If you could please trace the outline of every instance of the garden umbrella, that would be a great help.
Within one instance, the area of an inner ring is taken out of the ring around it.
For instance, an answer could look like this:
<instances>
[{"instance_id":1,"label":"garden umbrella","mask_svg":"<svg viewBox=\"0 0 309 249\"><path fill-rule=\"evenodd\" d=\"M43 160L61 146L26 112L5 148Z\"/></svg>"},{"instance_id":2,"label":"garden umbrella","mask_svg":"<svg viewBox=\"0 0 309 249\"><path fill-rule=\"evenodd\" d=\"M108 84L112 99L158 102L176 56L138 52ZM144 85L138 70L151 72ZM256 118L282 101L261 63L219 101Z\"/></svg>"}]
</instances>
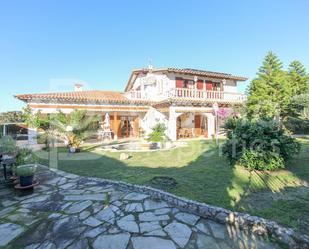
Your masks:
<instances>
[{"instance_id":1,"label":"garden umbrella","mask_svg":"<svg viewBox=\"0 0 309 249\"><path fill-rule=\"evenodd\" d=\"M104 121L106 129L107 128L111 127L110 126L110 118L108 113L106 113L105 116L105 120Z\"/></svg>"}]
</instances>

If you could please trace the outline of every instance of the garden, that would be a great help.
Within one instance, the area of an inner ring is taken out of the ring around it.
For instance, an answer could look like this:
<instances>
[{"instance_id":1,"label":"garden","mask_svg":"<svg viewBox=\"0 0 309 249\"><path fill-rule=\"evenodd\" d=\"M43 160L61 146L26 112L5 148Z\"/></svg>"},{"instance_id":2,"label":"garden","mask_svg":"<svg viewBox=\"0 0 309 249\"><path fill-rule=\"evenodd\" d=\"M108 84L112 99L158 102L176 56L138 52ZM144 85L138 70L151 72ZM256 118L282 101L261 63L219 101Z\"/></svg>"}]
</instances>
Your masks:
<instances>
[{"instance_id":1,"label":"garden","mask_svg":"<svg viewBox=\"0 0 309 249\"><path fill-rule=\"evenodd\" d=\"M248 88L248 99L244 106L235 106L233 113L238 115L229 115L223 127L227 137L217 143L214 139L204 140L187 140L184 146L161 150L138 152L131 151L124 153L101 149L102 145L87 145L83 143L97 131L99 116L88 116L85 111L78 110L66 115L60 112L54 115L44 116L39 113L33 114L30 109L24 109L24 118L28 125L39 129L40 133L39 139L45 146L43 150L34 151L17 148L11 137L1 137L1 154L15 159L11 171L11 180L16 182L15 188L23 188L39 184L34 177L38 163L82 176L109 179L153 187L189 199L274 220L287 227L293 228L303 234L309 234L309 138L305 134L308 130L308 103L309 79L304 67L298 62L292 62L287 71L283 71L281 61L272 53L268 53L257 75ZM162 124L157 124L144 140L155 145L156 149L164 147L170 142L166 135L166 127ZM66 146L62 147L54 146L59 141ZM295 134L303 134L296 138Z\"/></svg>"},{"instance_id":2,"label":"garden","mask_svg":"<svg viewBox=\"0 0 309 249\"><path fill-rule=\"evenodd\" d=\"M106 178L155 187L191 199L268 218L308 234L309 214L309 197L308 182L309 178L308 159L309 141L307 137L296 139L291 137L292 133L306 134L308 127L308 98L309 82L308 75L303 65L297 61L293 61L285 72L280 61L276 55L270 52L265 58L256 76L248 87L248 99L245 106L237 106L233 108L239 115L229 118L225 124L227 140L220 140L219 147L211 140L188 141L186 147L165 151L137 153L131 152L127 160L119 160L120 153L100 150L99 148L85 148L82 155L74 155L69 159L64 158L58 162L58 167L62 170L80 175ZM148 139L158 142L165 140L164 127L158 125ZM47 158L47 151L40 151L37 155L42 158ZM58 153L64 152L59 149ZM47 164L46 159L42 161ZM74 158L78 158L78 163Z\"/></svg>"}]
</instances>

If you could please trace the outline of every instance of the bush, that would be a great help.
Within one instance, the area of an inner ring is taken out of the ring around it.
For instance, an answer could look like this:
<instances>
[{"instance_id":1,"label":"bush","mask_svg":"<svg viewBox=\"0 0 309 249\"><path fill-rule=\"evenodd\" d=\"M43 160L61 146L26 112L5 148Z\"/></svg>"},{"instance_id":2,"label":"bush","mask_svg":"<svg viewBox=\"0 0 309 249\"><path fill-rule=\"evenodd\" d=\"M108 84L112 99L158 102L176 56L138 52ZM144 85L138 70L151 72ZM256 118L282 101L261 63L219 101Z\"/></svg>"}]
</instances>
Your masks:
<instances>
[{"instance_id":1,"label":"bush","mask_svg":"<svg viewBox=\"0 0 309 249\"><path fill-rule=\"evenodd\" d=\"M302 119L297 117L288 117L284 122L285 127L291 132L295 134L309 134L309 120Z\"/></svg>"},{"instance_id":2,"label":"bush","mask_svg":"<svg viewBox=\"0 0 309 249\"><path fill-rule=\"evenodd\" d=\"M16 153L16 143L14 139L10 136L3 136L0 140L0 153L8 154L12 154Z\"/></svg>"},{"instance_id":3,"label":"bush","mask_svg":"<svg viewBox=\"0 0 309 249\"><path fill-rule=\"evenodd\" d=\"M240 158L238 163L242 166L247 168L250 170L273 170L277 169L284 168L284 161L282 157L278 154L270 152L258 152L250 150L244 150L242 157Z\"/></svg>"},{"instance_id":4,"label":"bush","mask_svg":"<svg viewBox=\"0 0 309 249\"><path fill-rule=\"evenodd\" d=\"M165 130L166 132L166 126L164 124L160 123L158 123L152 130L152 131L149 135L148 139L147 140L151 142L164 142L166 139Z\"/></svg>"},{"instance_id":5,"label":"bush","mask_svg":"<svg viewBox=\"0 0 309 249\"><path fill-rule=\"evenodd\" d=\"M37 159L30 149L26 148L21 148L23 149L19 149L17 154L16 161L16 165L33 164L37 163L38 161Z\"/></svg>"},{"instance_id":6,"label":"bush","mask_svg":"<svg viewBox=\"0 0 309 249\"><path fill-rule=\"evenodd\" d=\"M239 164L251 170L255 169L258 170L273 170L285 167L286 162L294 156L298 154L300 149L300 144L292 137L285 133L285 131L279 124L279 123L272 120L270 121L259 120L255 121L251 121L243 119L230 119L225 123L225 128L227 131L227 140L223 147L223 153L228 159L232 165Z\"/></svg>"}]
</instances>

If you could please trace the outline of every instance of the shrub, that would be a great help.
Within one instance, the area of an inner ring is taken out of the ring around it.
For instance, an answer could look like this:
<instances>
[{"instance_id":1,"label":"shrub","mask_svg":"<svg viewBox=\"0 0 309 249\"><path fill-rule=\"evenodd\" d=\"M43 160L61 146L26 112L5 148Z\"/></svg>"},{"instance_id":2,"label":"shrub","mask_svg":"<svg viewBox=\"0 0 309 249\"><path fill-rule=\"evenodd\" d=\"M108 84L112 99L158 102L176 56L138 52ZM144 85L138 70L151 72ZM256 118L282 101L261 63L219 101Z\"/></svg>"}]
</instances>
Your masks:
<instances>
[{"instance_id":1,"label":"shrub","mask_svg":"<svg viewBox=\"0 0 309 249\"><path fill-rule=\"evenodd\" d=\"M17 153L16 152L16 143L14 139L10 136L3 136L0 140L0 153L11 154Z\"/></svg>"},{"instance_id":2,"label":"shrub","mask_svg":"<svg viewBox=\"0 0 309 249\"><path fill-rule=\"evenodd\" d=\"M228 159L232 165L239 164L251 170L255 169L258 170L273 170L285 167L286 162L300 152L300 144L293 138L284 132L286 131L280 126L278 122L271 120L272 121L259 120L251 121L244 119L230 119L225 123L225 128L227 131L227 140L223 147L223 153Z\"/></svg>"},{"instance_id":3,"label":"shrub","mask_svg":"<svg viewBox=\"0 0 309 249\"><path fill-rule=\"evenodd\" d=\"M33 164L37 163L38 160L37 159L30 149L26 148L21 148L23 149L19 149L17 154L16 161L16 165Z\"/></svg>"},{"instance_id":4,"label":"shrub","mask_svg":"<svg viewBox=\"0 0 309 249\"><path fill-rule=\"evenodd\" d=\"M295 134L309 134L309 120L303 119L296 117L288 117L284 122L285 127L291 132Z\"/></svg>"},{"instance_id":5,"label":"shrub","mask_svg":"<svg viewBox=\"0 0 309 249\"><path fill-rule=\"evenodd\" d=\"M238 164L249 169L250 170L273 170L281 168L284 168L284 161L282 157L278 154L270 152L258 152L250 150L245 149L242 156L239 160Z\"/></svg>"},{"instance_id":6,"label":"shrub","mask_svg":"<svg viewBox=\"0 0 309 249\"><path fill-rule=\"evenodd\" d=\"M33 176L35 174L37 167L37 165L33 164L28 164L26 165L22 165L17 167L16 172L17 175L20 176L26 177L29 176Z\"/></svg>"},{"instance_id":7,"label":"shrub","mask_svg":"<svg viewBox=\"0 0 309 249\"><path fill-rule=\"evenodd\" d=\"M158 123L152 130L152 131L149 135L148 139L147 140L151 142L162 142L166 140L166 134L165 136L166 126L164 124L160 123Z\"/></svg>"}]
</instances>

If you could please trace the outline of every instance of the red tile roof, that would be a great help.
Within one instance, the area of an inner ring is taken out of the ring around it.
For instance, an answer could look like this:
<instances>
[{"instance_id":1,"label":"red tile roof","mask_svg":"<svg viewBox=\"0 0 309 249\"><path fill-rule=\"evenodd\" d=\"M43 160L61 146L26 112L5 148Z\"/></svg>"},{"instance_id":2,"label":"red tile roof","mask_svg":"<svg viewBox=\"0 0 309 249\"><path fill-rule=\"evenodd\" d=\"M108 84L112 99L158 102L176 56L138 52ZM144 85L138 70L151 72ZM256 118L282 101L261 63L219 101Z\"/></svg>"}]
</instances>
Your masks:
<instances>
[{"instance_id":1,"label":"red tile roof","mask_svg":"<svg viewBox=\"0 0 309 249\"><path fill-rule=\"evenodd\" d=\"M166 70L169 72L171 72L183 74L187 74L199 76L203 76L210 77L228 79L240 81L244 81L248 79L246 77L236 76L231 74L225 73L216 72L201 70L187 68L183 69L175 68L167 68Z\"/></svg>"},{"instance_id":2,"label":"red tile roof","mask_svg":"<svg viewBox=\"0 0 309 249\"><path fill-rule=\"evenodd\" d=\"M131 100L125 97L123 93L119 92L111 91L92 90L90 91L83 91L67 92L47 93L31 94L27 94L15 95L15 97L19 99L24 101L33 100L38 100L42 101L46 100L53 101L51 100L75 101L98 102L106 102L123 103L127 103L148 102L143 100Z\"/></svg>"}]
</instances>

